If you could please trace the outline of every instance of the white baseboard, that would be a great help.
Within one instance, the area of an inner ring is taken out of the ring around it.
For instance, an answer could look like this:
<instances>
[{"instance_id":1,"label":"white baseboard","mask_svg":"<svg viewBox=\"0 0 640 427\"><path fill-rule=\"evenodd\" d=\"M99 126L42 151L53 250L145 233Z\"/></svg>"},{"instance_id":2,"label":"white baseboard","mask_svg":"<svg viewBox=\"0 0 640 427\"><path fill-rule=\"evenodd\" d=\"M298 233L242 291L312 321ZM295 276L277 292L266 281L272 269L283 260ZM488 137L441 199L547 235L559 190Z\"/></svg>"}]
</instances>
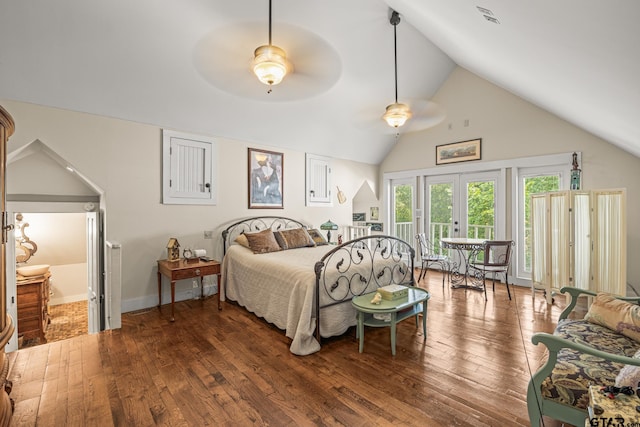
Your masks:
<instances>
[{"instance_id":1,"label":"white baseboard","mask_svg":"<svg viewBox=\"0 0 640 427\"><path fill-rule=\"evenodd\" d=\"M53 297L50 298L49 305L53 306L63 304L81 301L87 301L88 299L87 295L88 294L84 293L83 294L79 294L75 295L58 297L59 298Z\"/></svg>"},{"instance_id":2,"label":"white baseboard","mask_svg":"<svg viewBox=\"0 0 640 427\"><path fill-rule=\"evenodd\" d=\"M124 313L156 307L158 304L158 294L124 300L122 302L122 313ZM201 292L199 287L187 289L176 290L175 301L176 302L199 298ZM204 285L204 296L206 297L217 293L217 283L215 284ZM170 289L163 289L162 302L163 305L171 303L171 298ZM167 285L165 288L169 288Z\"/></svg>"}]
</instances>

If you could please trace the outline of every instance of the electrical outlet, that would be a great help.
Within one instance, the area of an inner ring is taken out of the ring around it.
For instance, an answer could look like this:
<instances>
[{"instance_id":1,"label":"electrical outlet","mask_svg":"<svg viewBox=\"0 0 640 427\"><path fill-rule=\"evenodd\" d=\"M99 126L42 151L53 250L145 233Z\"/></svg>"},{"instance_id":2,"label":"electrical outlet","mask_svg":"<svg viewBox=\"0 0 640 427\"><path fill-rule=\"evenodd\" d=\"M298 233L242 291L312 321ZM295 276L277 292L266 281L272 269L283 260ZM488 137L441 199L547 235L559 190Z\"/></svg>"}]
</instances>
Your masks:
<instances>
[{"instance_id":1,"label":"electrical outlet","mask_svg":"<svg viewBox=\"0 0 640 427\"><path fill-rule=\"evenodd\" d=\"M212 239L213 237L213 231L209 230L205 230L204 233L204 239Z\"/></svg>"}]
</instances>

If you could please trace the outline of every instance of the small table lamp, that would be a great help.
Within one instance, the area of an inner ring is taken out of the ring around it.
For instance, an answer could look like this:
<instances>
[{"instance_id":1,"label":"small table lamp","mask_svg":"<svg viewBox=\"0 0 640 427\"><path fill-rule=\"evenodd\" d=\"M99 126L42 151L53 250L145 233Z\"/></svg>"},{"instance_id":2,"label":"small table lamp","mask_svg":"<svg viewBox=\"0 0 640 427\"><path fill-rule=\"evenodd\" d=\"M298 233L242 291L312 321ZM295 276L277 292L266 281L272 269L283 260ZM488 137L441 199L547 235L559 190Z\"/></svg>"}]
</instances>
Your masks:
<instances>
[{"instance_id":1,"label":"small table lamp","mask_svg":"<svg viewBox=\"0 0 640 427\"><path fill-rule=\"evenodd\" d=\"M320 229L325 230L327 230L327 241L330 242L331 240L331 235L330 231L332 230L336 230L338 229L338 225L328 220L327 222L323 223L320 227Z\"/></svg>"}]
</instances>

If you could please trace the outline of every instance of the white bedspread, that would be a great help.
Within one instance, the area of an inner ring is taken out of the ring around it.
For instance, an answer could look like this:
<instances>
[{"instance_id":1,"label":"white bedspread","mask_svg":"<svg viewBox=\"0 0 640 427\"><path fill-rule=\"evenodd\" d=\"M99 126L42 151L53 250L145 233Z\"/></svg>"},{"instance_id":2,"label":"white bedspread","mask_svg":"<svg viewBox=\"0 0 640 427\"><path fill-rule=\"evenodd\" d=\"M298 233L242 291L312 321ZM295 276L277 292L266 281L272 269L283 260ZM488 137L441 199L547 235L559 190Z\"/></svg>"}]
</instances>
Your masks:
<instances>
[{"instance_id":1,"label":"white bedspread","mask_svg":"<svg viewBox=\"0 0 640 427\"><path fill-rule=\"evenodd\" d=\"M221 298L232 300L286 332L286 336L292 339L290 351L298 355L306 355L319 351L320 345L314 336L316 321L314 313L315 276L314 265L327 252L336 246L328 246L295 249L263 254L254 254L248 249L239 245L234 245L229 248L222 264L222 285ZM320 331L323 337L336 336L344 333L351 326L356 325L356 313L349 302L323 309L321 318Z\"/></svg>"}]
</instances>

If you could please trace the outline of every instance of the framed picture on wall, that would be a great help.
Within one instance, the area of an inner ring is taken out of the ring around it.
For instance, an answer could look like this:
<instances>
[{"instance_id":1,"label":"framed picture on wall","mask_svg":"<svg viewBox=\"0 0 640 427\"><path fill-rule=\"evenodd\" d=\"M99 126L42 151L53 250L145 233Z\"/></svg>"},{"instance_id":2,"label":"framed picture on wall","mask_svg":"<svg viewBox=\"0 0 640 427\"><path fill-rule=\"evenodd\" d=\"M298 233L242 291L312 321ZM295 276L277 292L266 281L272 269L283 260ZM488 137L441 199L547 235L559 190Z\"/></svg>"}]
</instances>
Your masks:
<instances>
[{"instance_id":1,"label":"framed picture on wall","mask_svg":"<svg viewBox=\"0 0 640 427\"><path fill-rule=\"evenodd\" d=\"M367 222L366 224L367 226L371 226L371 231L378 232L383 232L383 223L377 222Z\"/></svg>"},{"instance_id":2,"label":"framed picture on wall","mask_svg":"<svg viewBox=\"0 0 640 427\"><path fill-rule=\"evenodd\" d=\"M361 222L366 220L366 217L364 212L360 213L353 213L353 221L356 222Z\"/></svg>"},{"instance_id":3,"label":"framed picture on wall","mask_svg":"<svg viewBox=\"0 0 640 427\"><path fill-rule=\"evenodd\" d=\"M379 208L377 207L371 207L370 210L370 219L373 220L378 220L379 218Z\"/></svg>"},{"instance_id":4,"label":"framed picture on wall","mask_svg":"<svg viewBox=\"0 0 640 427\"><path fill-rule=\"evenodd\" d=\"M283 153L248 148L248 189L249 201L248 205L249 209L264 208L283 208Z\"/></svg>"},{"instance_id":5,"label":"framed picture on wall","mask_svg":"<svg viewBox=\"0 0 640 427\"><path fill-rule=\"evenodd\" d=\"M436 165L453 163L476 160L481 160L481 144L482 138L471 140L436 146Z\"/></svg>"}]
</instances>

